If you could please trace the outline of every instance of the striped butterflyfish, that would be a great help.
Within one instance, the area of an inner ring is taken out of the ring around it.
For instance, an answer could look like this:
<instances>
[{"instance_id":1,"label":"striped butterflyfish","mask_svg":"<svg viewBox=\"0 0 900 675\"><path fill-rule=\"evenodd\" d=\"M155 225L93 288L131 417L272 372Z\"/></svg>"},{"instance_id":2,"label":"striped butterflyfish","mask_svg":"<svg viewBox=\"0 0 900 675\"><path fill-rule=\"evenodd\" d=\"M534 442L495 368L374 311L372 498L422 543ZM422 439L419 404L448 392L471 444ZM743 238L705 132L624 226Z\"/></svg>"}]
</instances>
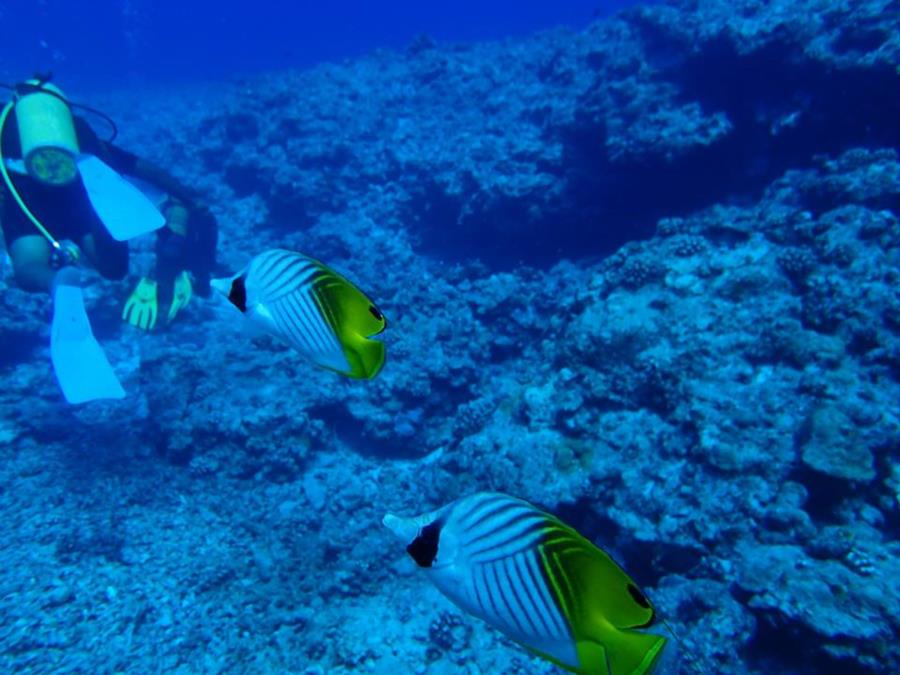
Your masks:
<instances>
[{"instance_id":1,"label":"striped butterflyfish","mask_svg":"<svg viewBox=\"0 0 900 675\"><path fill-rule=\"evenodd\" d=\"M658 662L667 638L637 630L652 625L655 610L631 578L605 553L569 526L526 501L503 494L483 492L459 499L437 511L410 519L387 514L383 523L409 545L405 549L438 589L460 608L488 623L525 647L570 672L588 675L636 675L650 672Z\"/></svg>"},{"instance_id":2,"label":"striped butterflyfish","mask_svg":"<svg viewBox=\"0 0 900 675\"><path fill-rule=\"evenodd\" d=\"M350 281L320 262L297 252L275 249L261 253L253 258L244 270L230 278L213 280L212 286L222 293L244 316L256 330L278 338L319 366L353 378L368 379L377 375L385 362L385 346L381 341L369 339L385 330L386 319L376 305Z\"/></svg>"}]
</instances>

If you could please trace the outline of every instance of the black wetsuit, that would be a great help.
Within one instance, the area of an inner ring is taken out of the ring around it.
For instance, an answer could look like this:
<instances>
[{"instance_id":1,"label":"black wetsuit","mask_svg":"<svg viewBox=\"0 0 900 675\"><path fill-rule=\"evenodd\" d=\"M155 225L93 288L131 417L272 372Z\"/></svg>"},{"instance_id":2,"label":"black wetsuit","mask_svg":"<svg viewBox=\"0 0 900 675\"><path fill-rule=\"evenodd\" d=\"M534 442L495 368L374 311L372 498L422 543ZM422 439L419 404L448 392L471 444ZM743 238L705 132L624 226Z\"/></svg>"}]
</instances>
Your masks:
<instances>
[{"instance_id":1,"label":"black wetsuit","mask_svg":"<svg viewBox=\"0 0 900 675\"><path fill-rule=\"evenodd\" d=\"M64 186L47 185L27 175L9 170L9 176L22 200L37 219L57 241L68 240L79 242L87 233L94 236L97 253L104 264L97 266L105 277L121 280L128 272L128 245L112 238L93 209L80 176ZM135 157L110 145L102 143L84 120L75 117L75 126L81 152L93 154L113 168L123 173L134 166ZM20 208L4 181L0 193L0 223L8 251L13 242L23 236L41 234ZM1 137L3 159L22 159L15 113L9 113Z\"/></svg>"}]
</instances>

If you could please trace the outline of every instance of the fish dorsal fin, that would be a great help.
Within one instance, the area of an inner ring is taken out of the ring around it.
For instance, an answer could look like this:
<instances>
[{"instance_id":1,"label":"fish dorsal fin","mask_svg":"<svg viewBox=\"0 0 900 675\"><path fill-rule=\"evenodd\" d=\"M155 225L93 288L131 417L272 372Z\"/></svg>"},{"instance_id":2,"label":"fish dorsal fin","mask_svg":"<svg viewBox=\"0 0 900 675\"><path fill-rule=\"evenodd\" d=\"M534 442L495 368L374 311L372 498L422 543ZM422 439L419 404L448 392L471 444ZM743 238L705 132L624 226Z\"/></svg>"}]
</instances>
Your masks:
<instances>
[{"instance_id":1,"label":"fish dorsal fin","mask_svg":"<svg viewBox=\"0 0 900 675\"><path fill-rule=\"evenodd\" d=\"M314 260L298 252L281 249L272 249L256 256L250 263L244 274L247 279L252 281L252 289L248 288L248 293L252 295L255 303L272 303L299 292L307 293L314 279L320 272L321 264Z\"/></svg>"}]
</instances>

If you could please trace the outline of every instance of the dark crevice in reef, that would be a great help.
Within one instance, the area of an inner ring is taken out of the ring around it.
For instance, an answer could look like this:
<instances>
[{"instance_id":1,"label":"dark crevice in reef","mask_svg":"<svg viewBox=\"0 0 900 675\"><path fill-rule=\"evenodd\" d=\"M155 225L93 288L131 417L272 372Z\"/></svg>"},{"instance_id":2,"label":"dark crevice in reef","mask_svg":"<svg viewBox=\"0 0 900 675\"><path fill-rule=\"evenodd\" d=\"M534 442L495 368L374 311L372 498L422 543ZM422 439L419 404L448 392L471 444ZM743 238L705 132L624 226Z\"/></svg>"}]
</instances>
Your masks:
<instances>
[{"instance_id":1,"label":"dark crevice in reef","mask_svg":"<svg viewBox=\"0 0 900 675\"><path fill-rule=\"evenodd\" d=\"M583 499L574 503L562 504L554 509L555 515L605 551L622 567L626 569L639 586L650 588L657 587L665 569L665 574L684 574L697 566L701 561L701 552L684 547L657 543L651 544L634 539L612 519L604 517L591 506L591 500Z\"/></svg>"},{"instance_id":2,"label":"dark crevice in reef","mask_svg":"<svg viewBox=\"0 0 900 675\"><path fill-rule=\"evenodd\" d=\"M243 198L257 193L266 194L269 190L269 186L271 182L260 168L252 164L230 163L224 168L224 181L233 191L236 197Z\"/></svg>"},{"instance_id":3,"label":"dark crevice in reef","mask_svg":"<svg viewBox=\"0 0 900 675\"><path fill-rule=\"evenodd\" d=\"M853 484L841 479L820 473L801 465L795 468L787 478L792 481L799 483L807 489L808 496L803 508L812 518L822 522L831 522L835 520L837 510L856 492L856 488Z\"/></svg>"},{"instance_id":4,"label":"dark crevice in reef","mask_svg":"<svg viewBox=\"0 0 900 675\"><path fill-rule=\"evenodd\" d=\"M289 230L304 230L310 227L315 223L315 219L310 214L309 208L306 200L289 191L282 189L277 189L269 192L267 203L269 210L269 226L275 229L285 228Z\"/></svg>"},{"instance_id":5,"label":"dark crevice in reef","mask_svg":"<svg viewBox=\"0 0 900 675\"><path fill-rule=\"evenodd\" d=\"M825 651L821 649L822 636L797 623L786 625L775 616L757 615L756 631L753 638L743 649L747 663L760 672L788 672L807 675L841 674L851 672L863 675L876 672L867 668L851 656L858 648L854 641L848 638L835 638L832 642L836 647L841 645L848 658L829 657ZM747 602L750 598L742 598L742 602Z\"/></svg>"},{"instance_id":6,"label":"dark crevice in reef","mask_svg":"<svg viewBox=\"0 0 900 675\"><path fill-rule=\"evenodd\" d=\"M373 457L381 459L411 459L419 457L418 447L413 444L397 442L392 434L377 437L371 434L367 434L365 427L361 422L355 421L353 416L342 403L333 403L314 406L308 409L307 413L312 419L321 420L334 433L337 438L351 450L363 456Z\"/></svg>"},{"instance_id":7,"label":"dark crevice in reef","mask_svg":"<svg viewBox=\"0 0 900 675\"><path fill-rule=\"evenodd\" d=\"M630 240L652 236L659 218L685 215L720 202L745 203L758 198L764 188L789 169L809 167L816 155L836 155L852 147L897 147L900 143L900 75L887 68L834 69L805 57L787 39L742 55L725 39L710 42L695 56L677 58L679 47L667 46L655 28L643 28L650 58L665 61L664 78L679 89L678 104L699 102L706 114L725 113L733 129L707 146L700 141L681 149L611 162L607 152L604 123L597 111L604 107L585 98L582 111L571 125L555 131L565 147L560 179L565 185L558 197L535 194L516 198L478 195L463 203L462 197L445 192L435 183L425 186L408 208L418 217L421 250L447 260L477 257L493 268L506 268L522 263L548 267L560 259L609 254ZM882 38L877 35L860 38L865 46Z\"/></svg>"},{"instance_id":8,"label":"dark crevice in reef","mask_svg":"<svg viewBox=\"0 0 900 675\"><path fill-rule=\"evenodd\" d=\"M686 99L699 99L708 110L725 110L735 127L736 145L743 152L736 158L744 168L737 175L744 176L752 167L760 167L758 182L768 183L789 168L808 163L814 154L838 154L854 146L896 146L900 141L900 75L887 68L830 69L818 62L801 60L787 45L771 45L750 55L739 55L728 42L720 41L709 45L702 55L687 61L673 76Z\"/></svg>"},{"instance_id":9,"label":"dark crevice in reef","mask_svg":"<svg viewBox=\"0 0 900 675\"><path fill-rule=\"evenodd\" d=\"M874 451L877 474L881 478L867 488L873 493L873 501L883 504L889 504L896 498L885 477L890 476L893 470L897 449L888 442L877 448ZM884 521L883 530L888 540L900 540L900 510L894 509L883 509Z\"/></svg>"},{"instance_id":10,"label":"dark crevice in reef","mask_svg":"<svg viewBox=\"0 0 900 675\"><path fill-rule=\"evenodd\" d=\"M411 227L419 239L420 248L425 252L436 253L441 257L449 254L451 258L462 257L464 248L468 245L465 238L459 238L457 231L458 227L457 220L462 207L461 197L449 194L445 188L429 177L423 175L418 177L419 191L405 206L407 210L403 218Z\"/></svg>"},{"instance_id":11,"label":"dark crevice in reef","mask_svg":"<svg viewBox=\"0 0 900 675\"><path fill-rule=\"evenodd\" d=\"M803 59L791 45L776 43L745 56L737 53L731 43L721 40L710 43L695 57L683 61L667 75L679 87L683 101L700 101L706 112L724 111L734 128L723 141L707 148L699 147L661 173L658 167L647 166L641 181L657 213L661 209L675 216L721 201L757 198L762 189L789 169L810 166L815 155L836 155L852 147L896 147L900 142L900 76L888 68L831 69L821 63Z\"/></svg>"},{"instance_id":12,"label":"dark crevice in reef","mask_svg":"<svg viewBox=\"0 0 900 675\"><path fill-rule=\"evenodd\" d=\"M695 148L686 152L676 161L669 162L660 158L624 164L611 164L604 153L594 148L603 141L584 142L585 131L575 129L566 133L567 162L570 168L567 177L567 197L574 208L567 219L575 224L580 220L581 237L571 237L565 252L571 257L611 253L628 241L652 236L658 219L668 216L682 215L719 201L730 192L724 186L732 183L739 166L730 160L734 152L727 142L712 148ZM598 132L593 135L602 139L602 134Z\"/></svg>"}]
</instances>

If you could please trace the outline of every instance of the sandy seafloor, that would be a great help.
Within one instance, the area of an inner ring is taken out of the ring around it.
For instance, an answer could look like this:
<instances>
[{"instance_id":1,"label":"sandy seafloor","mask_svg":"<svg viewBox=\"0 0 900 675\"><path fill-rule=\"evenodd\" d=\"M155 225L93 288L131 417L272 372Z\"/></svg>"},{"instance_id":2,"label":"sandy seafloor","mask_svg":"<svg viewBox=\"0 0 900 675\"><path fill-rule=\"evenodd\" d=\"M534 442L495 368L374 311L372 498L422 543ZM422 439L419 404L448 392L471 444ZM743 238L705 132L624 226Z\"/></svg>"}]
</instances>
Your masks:
<instances>
[{"instance_id":1,"label":"sandy seafloor","mask_svg":"<svg viewBox=\"0 0 900 675\"><path fill-rule=\"evenodd\" d=\"M637 579L678 637L666 673L867 673L900 671L898 556L900 312L899 9L887 0L699 1L624 13L579 32L554 31L523 40L477 45L438 45L423 37L403 52L378 52L361 60L210 84L83 93L119 120L122 144L156 161L205 193L221 225L220 263L233 270L267 247L292 247L329 263L364 287L388 316L388 363L377 380L359 384L313 369L277 343L241 336L236 315L221 302L196 300L171 328L146 335L121 325L118 314L132 283L152 266L152 241L135 244L133 277L119 285L91 277L86 290L94 327L130 394L119 403L65 407L49 369L47 298L24 295L5 280L0 300L0 519L0 671L30 672L552 673L555 669L457 610L422 578L380 521L387 510L418 514L476 490L497 489L530 499L563 517L612 554Z\"/></svg>"}]
</instances>

